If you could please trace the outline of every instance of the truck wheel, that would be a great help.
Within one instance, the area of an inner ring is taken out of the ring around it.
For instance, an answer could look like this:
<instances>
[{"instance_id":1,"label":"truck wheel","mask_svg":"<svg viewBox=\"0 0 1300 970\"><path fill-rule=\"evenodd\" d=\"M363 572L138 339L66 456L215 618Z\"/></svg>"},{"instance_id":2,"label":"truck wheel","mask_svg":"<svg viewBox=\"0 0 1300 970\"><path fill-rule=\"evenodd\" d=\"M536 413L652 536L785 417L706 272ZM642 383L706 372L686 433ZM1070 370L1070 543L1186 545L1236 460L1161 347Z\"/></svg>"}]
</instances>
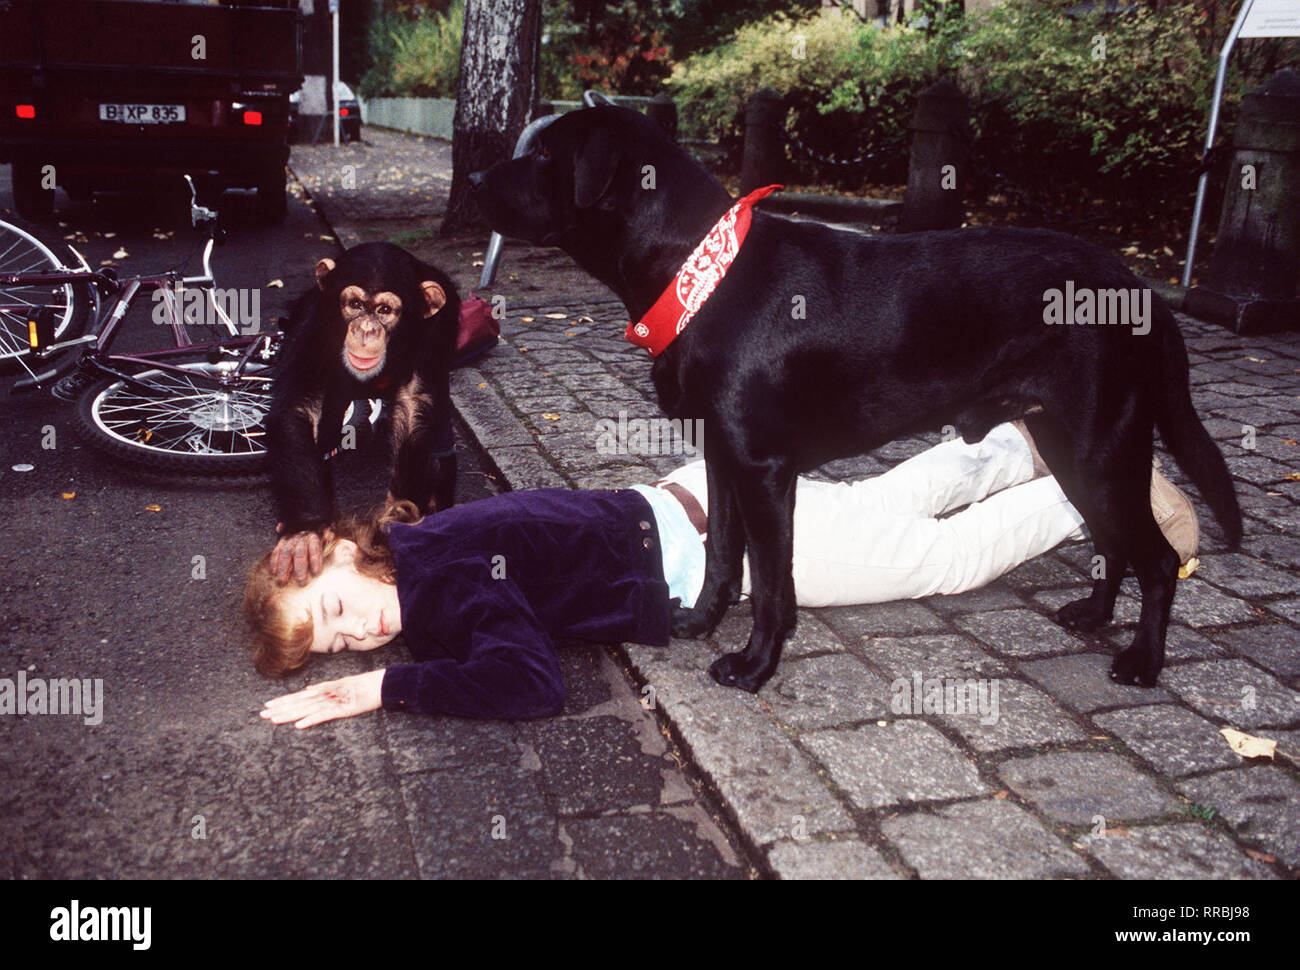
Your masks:
<instances>
[{"instance_id":1,"label":"truck wheel","mask_svg":"<svg viewBox=\"0 0 1300 970\"><path fill-rule=\"evenodd\" d=\"M12 168L12 190L15 209L24 218L35 221L49 218L53 214L55 190L43 188L41 167L38 163L14 161Z\"/></svg>"},{"instance_id":2,"label":"truck wheel","mask_svg":"<svg viewBox=\"0 0 1300 970\"><path fill-rule=\"evenodd\" d=\"M273 170L268 172L258 184L256 191L258 212L261 219L266 223L275 224L283 222L287 215L287 196L285 171L283 166L278 166Z\"/></svg>"}]
</instances>

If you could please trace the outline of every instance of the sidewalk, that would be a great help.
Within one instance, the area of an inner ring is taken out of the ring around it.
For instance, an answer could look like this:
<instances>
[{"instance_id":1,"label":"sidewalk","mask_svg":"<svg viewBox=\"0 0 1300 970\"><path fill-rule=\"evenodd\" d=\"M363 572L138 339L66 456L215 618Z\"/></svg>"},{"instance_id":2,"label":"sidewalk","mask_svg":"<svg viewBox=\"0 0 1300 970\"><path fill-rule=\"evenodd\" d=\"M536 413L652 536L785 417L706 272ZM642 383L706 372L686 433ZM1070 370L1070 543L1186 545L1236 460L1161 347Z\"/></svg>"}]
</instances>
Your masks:
<instances>
[{"instance_id":1,"label":"sidewalk","mask_svg":"<svg viewBox=\"0 0 1300 970\"><path fill-rule=\"evenodd\" d=\"M664 720L760 856L780 877L955 878L973 877L1288 878L1300 872L1300 626L1300 335L1243 338L1180 314L1191 362L1194 401L1234 474L1247 525L1241 553L1222 554L1206 528L1198 573L1179 583L1159 689L1116 687L1105 675L1112 653L1131 639L1137 609L1136 584L1126 579L1115 624L1090 637L1072 634L1050 620L1055 608L1088 592L1090 545L1066 545L969 594L865 607L804 610L777 674L757 696L721 688L705 672L716 655L742 647L749 623L746 606L733 607L711 640L621 647ZM561 253L508 242L492 293L508 299L501 346L452 378L457 408L512 487L614 488L652 480L690 457L600 454L598 421L659 417L647 356L622 339L623 306ZM450 174L450 145L366 128L362 145L295 148L290 164L344 244L388 237L441 266L468 292L475 287L486 239L437 240L435 235ZM917 677L994 678L1001 692L1001 717L988 727L975 716L939 713L900 717L889 711L892 681ZM933 435L902 439L863 457L825 465L821 474L840 481L875 474L939 440ZM1225 725L1275 740L1292 761L1243 761L1218 733ZM1185 485L1181 472L1163 455L1167 475ZM1209 513L1191 492L1204 523Z\"/></svg>"}]
</instances>

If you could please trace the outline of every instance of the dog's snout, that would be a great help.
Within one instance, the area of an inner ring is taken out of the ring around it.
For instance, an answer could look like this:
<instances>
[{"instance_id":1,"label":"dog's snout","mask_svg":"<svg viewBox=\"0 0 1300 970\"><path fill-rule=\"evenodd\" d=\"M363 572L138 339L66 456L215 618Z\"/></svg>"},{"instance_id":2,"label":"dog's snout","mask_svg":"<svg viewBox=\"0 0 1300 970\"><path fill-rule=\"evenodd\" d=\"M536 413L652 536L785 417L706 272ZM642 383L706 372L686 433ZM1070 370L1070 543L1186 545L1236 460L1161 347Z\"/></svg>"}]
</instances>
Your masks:
<instances>
[{"instance_id":1,"label":"dog's snout","mask_svg":"<svg viewBox=\"0 0 1300 970\"><path fill-rule=\"evenodd\" d=\"M476 190L481 188L485 179L486 171L478 171L470 174L468 179L471 189Z\"/></svg>"}]
</instances>

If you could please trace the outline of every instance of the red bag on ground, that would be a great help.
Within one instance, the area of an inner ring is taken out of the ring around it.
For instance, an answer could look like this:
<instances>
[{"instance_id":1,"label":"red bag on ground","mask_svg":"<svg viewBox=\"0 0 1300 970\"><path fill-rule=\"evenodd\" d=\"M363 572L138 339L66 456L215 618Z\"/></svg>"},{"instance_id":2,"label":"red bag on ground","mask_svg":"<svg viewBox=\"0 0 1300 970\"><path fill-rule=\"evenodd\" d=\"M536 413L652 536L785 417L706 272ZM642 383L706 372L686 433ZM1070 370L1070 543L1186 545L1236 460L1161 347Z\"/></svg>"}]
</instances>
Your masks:
<instances>
[{"instance_id":1,"label":"red bag on ground","mask_svg":"<svg viewBox=\"0 0 1300 970\"><path fill-rule=\"evenodd\" d=\"M500 330L499 321L493 316L490 303L471 294L469 298L463 301L460 308L458 337L456 351L452 361L452 367L461 366L476 358L497 344L499 340Z\"/></svg>"}]
</instances>

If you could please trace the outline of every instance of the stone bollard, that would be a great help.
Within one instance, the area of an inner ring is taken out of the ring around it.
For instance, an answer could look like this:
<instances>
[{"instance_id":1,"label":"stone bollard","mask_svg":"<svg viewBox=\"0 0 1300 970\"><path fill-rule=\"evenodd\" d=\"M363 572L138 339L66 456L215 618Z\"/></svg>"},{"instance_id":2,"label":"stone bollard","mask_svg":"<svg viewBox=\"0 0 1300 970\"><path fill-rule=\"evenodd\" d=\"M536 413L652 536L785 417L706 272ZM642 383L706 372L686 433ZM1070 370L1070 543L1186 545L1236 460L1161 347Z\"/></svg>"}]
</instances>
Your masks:
<instances>
[{"instance_id":1,"label":"stone bollard","mask_svg":"<svg viewBox=\"0 0 1300 970\"><path fill-rule=\"evenodd\" d=\"M676 141L678 132L678 113L675 104L669 95L664 92L659 92L650 102L646 110L647 116L658 124L660 128L664 130L672 140Z\"/></svg>"},{"instance_id":2,"label":"stone bollard","mask_svg":"<svg viewBox=\"0 0 1300 970\"><path fill-rule=\"evenodd\" d=\"M900 232L958 228L964 220L962 185L968 162L969 104L954 83L944 77L920 93L911 126L913 137L909 161L909 171L904 206L899 225Z\"/></svg>"},{"instance_id":3,"label":"stone bollard","mask_svg":"<svg viewBox=\"0 0 1300 970\"><path fill-rule=\"evenodd\" d=\"M746 106L744 143L740 190L742 196L760 187L784 181L786 169L785 145L782 135L785 110L780 97L771 87L765 87L751 95Z\"/></svg>"},{"instance_id":4,"label":"stone bollard","mask_svg":"<svg viewBox=\"0 0 1300 970\"><path fill-rule=\"evenodd\" d=\"M1233 141L1234 153L1207 280L1189 291L1183 308L1189 313L1226 325L1241 334L1286 329L1300 329L1300 301L1296 286L1300 277L1300 74L1290 68L1280 71L1244 97Z\"/></svg>"}]
</instances>

